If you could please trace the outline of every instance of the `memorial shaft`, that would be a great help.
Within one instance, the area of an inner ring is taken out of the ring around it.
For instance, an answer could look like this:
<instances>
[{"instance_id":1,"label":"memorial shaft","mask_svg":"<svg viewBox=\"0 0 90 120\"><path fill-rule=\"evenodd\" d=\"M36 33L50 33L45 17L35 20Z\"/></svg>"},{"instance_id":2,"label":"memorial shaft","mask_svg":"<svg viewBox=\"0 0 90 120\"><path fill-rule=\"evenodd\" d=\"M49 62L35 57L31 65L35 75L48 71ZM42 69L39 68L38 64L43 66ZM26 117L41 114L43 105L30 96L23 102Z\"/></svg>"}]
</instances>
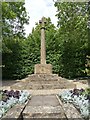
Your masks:
<instances>
[{"instance_id":1,"label":"memorial shaft","mask_svg":"<svg viewBox=\"0 0 90 120\"><path fill-rule=\"evenodd\" d=\"M41 21L41 64L46 64L46 51L45 38L45 23L44 16Z\"/></svg>"},{"instance_id":2,"label":"memorial shaft","mask_svg":"<svg viewBox=\"0 0 90 120\"><path fill-rule=\"evenodd\" d=\"M42 27L41 32L41 64L46 64L46 54L45 41L45 31Z\"/></svg>"}]
</instances>

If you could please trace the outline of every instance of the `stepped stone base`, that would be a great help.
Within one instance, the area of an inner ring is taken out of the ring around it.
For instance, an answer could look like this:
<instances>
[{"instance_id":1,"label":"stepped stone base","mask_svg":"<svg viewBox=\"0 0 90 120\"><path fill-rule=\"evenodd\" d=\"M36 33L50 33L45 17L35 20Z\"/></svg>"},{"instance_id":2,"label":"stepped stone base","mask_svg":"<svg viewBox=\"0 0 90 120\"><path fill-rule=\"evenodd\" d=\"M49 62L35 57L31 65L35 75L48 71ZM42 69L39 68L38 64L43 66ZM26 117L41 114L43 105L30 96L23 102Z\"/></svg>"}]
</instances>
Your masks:
<instances>
[{"instance_id":1,"label":"stepped stone base","mask_svg":"<svg viewBox=\"0 0 90 120\"><path fill-rule=\"evenodd\" d=\"M22 80L19 82L11 86L11 89L17 89L21 90L25 89L28 90L33 89L34 90L49 89L62 89L75 88L75 84L73 84L73 83L66 80L60 77L56 74L31 74L33 75L29 75L26 79Z\"/></svg>"},{"instance_id":2,"label":"stepped stone base","mask_svg":"<svg viewBox=\"0 0 90 120\"><path fill-rule=\"evenodd\" d=\"M36 64L35 67L35 72L33 73L38 74L51 74L52 72L52 65L50 64Z\"/></svg>"}]
</instances>

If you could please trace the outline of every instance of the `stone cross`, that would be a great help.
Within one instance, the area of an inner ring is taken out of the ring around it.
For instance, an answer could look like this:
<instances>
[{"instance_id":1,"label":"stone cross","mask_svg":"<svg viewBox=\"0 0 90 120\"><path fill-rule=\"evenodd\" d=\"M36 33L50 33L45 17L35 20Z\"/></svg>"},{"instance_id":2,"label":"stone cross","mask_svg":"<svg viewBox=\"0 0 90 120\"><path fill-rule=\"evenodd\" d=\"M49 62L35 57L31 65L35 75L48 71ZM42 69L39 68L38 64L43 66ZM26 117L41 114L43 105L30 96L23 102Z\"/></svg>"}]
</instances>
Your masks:
<instances>
[{"instance_id":1,"label":"stone cross","mask_svg":"<svg viewBox=\"0 0 90 120\"><path fill-rule=\"evenodd\" d=\"M41 25L41 64L46 64L46 53L45 40L45 26L46 22L43 16L42 20L39 21L39 22Z\"/></svg>"},{"instance_id":2,"label":"stone cross","mask_svg":"<svg viewBox=\"0 0 90 120\"><path fill-rule=\"evenodd\" d=\"M46 22L44 16L39 22L41 25L41 63L40 64L36 64L35 67L34 71L35 69L34 73L37 74L52 74L52 65L50 64L46 64L46 53L45 40L45 26Z\"/></svg>"}]
</instances>

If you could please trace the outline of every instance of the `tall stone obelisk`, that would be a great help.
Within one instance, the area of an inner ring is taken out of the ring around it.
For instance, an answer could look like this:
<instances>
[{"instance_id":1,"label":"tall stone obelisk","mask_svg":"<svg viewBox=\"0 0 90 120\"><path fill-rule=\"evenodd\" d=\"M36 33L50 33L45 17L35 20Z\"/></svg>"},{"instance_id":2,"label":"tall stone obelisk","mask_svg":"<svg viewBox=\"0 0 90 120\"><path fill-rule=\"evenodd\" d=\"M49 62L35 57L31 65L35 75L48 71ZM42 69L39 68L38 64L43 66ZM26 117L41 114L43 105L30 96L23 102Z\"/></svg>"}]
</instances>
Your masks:
<instances>
[{"instance_id":1,"label":"tall stone obelisk","mask_svg":"<svg viewBox=\"0 0 90 120\"><path fill-rule=\"evenodd\" d=\"M39 22L41 26L41 64L36 64L35 67L35 74L52 74L52 65L50 64L46 64L46 51L45 38L45 26L46 22L44 17L43 16L42 20L39 21Z\"/></svg>"}]
</instances>

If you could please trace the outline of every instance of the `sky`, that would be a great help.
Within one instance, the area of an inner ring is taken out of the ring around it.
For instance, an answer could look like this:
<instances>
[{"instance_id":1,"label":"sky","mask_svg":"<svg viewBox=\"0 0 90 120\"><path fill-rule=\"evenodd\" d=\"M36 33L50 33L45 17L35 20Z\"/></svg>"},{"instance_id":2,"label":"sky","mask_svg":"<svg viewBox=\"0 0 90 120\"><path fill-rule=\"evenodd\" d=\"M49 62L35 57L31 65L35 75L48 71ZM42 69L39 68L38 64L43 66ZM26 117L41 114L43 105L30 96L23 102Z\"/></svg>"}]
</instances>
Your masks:
<instances>
[{"instance_id":1,"label":"sky","mask_svg":"<svg viewBox=\"0 0 90 120\"><path fill-rule=\"evenodd\" d=\"M26 36L30 35L28 34L32 32L32 28L35 27L35 23L40 21L43 16L46 17L50 17L52 22L56 27L57 23L57 17L55 17L57 9L56 8L55 6L54 8L54 4L53 0L25 0L25 4L26 10L28 13L28 14L30 17L29 23L31 23L29 25L25 25Z\"/></svg>"}]
</instances>

